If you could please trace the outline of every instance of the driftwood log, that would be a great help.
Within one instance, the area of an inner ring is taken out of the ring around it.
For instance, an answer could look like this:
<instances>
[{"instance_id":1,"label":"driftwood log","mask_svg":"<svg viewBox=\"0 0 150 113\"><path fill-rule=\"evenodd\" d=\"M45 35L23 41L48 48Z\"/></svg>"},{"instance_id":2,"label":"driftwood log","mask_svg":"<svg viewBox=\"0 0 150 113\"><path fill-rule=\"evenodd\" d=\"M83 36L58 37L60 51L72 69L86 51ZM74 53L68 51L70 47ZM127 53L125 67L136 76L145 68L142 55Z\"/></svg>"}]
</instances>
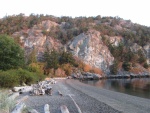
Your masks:
<instances>
[{"instance_id":1,"label":"driftwood log","mask_svg":"<svg viewBox=\"0 0 150 113\"><path fill-rule=\"evenodd\" d=\"M19 103L21 104L17 104L14 109L11 113L22 113L23 109L27 106L23 103Z\"/></svg>"},{"instance_id":2,"label":"driftwood log","mask_svg":"<svg viewBox=\"0 0 150 113\"><path fill-rule=\"evenodd\" d=\"M45 104L44 109L44 113L50 113L49 106L48 104Z\"/></svg>"},{"instance_id":3,"label":"driftwood log","mask_svg":"<svg viewBox=\"0 0 150 113\"><path fill-rule=\"evenodd\" d=\"M62 105L60 108L61 109L61 113L70 113L66 105Z\"/></svg>"},{"instance_id":4,"label":"driftwood log","mask_svg":"<svg viewBox=\"0 0 150 113\"><path fill-rule=\"evenodd\" d=\"M56 81L52 79L51 81L42 81L37 84L33 84L32 87L32 91L30 91L30 95L42 95L47 94L48 95L52 95L52 89L51 84L55 84L56 82Z\"/></svg>"}]
</instances>

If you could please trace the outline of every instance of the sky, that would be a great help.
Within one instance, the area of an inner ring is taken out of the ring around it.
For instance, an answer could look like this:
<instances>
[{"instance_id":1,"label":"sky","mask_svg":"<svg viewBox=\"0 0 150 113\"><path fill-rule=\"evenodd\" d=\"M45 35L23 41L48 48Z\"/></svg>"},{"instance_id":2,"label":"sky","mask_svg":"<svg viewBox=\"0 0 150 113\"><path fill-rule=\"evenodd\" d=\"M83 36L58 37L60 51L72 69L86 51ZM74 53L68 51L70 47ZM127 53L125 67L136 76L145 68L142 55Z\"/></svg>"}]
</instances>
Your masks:
<instances>
[{"instance_id":1,"label":"sky","mask_svg":"<svg viewBox=\"0 0 150 113\"><path fill-rule=\"evenodd\" d=\"M32 13L36 14L53 15L58 17L65 16L75 17L84 16L94 16L101 15L102 17L105 16L118 16L126 20L131 20L132 22L147 26L149 26L150 28L150 13L149 15L150 7L150 0L0 0L0 18L2 18L7 15L11 15L15 14L16 15L22 13L28 16L29 15Z\"/></svg>"}]
</instances>

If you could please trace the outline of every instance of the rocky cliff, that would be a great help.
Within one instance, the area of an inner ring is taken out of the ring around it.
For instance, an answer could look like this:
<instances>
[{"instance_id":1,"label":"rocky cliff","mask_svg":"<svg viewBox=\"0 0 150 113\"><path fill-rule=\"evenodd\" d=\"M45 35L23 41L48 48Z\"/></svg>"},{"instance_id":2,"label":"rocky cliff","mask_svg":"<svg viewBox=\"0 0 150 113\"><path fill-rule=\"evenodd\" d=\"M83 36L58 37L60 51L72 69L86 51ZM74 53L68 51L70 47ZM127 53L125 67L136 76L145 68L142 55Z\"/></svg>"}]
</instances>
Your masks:
<instances>
[{"instance_id":1,"label":"rocky cliff","mask_svg":"<svg viewBox=\"0 0 150 113\"><path fill-rule=\"evenodd\" d=\"M93 30L89 30L86 34L84 33L81 34L75 37L74 37L72 41L68 43L68 50L72 52L73 54L74 55L81 59L86 63L91 65L92 66L102 69L105 73L109 73L109 66L112 65L114 59L109 50L108 51L108 47L103 43L100 33L100 32Z\"/></svg>"},{"instance_id":2,"label":"rocky cliff","mask_svg":"<svg viewBox=\"0 0 150 113\"><path fill-rule=\"evenodd\" d=\"M12 37L19 37L21 43L23 48L25 48L25 52L27 57L29 53L31 53L33 49L36 49L37 53L37 58L39 61L42 60L43 54L47 46L50 50L51 49L61 50L65 48L65 50L70 52L75 56L82 60L85 63L90 65L94 67L100 68L102 70L106 73L110 73L110 67L113 63L114 59L115 59L111 53L108 47L103 41L102 36L106 36L105 37L109 42L111 44L114 46L118 46L120 42L125 44L124 41L125 37L121 36L112 36L101 34L101 30L92 29L92 27L87 30L80 33L78 28L71 28L71 33L73 30L77 30L76 36L75 36L65 44L62 44L61 40L50 35L47 35L43 32L49 32L54 31L55 28L59 28L63 34L68 35L67 29L72 25L68 23L66 28L66 22L58 23L49 20L43 21L39 24L33 26L32 28L13 33ZM148 43L144 46L143 47L137 44L138 43L133 43L129 47L131 51L136 53L138 50L142 50L144 54L147 59L147 63L150 64L150 44ZM125 29L127 29L127 27L132 27L131 25L129 26L124 26L126 27ZM123 26L118 25L118 27L124 27ZM114 26L115 30L118 30L115 28ZM124 29L123 28L122 29L118 29L120 30ZM61 34L56 34L59 35Z\"/></svg>"},{"instance_id":3,"label":"rocky cliff","mask_svg":"<svg viewBox=\"0 0 150 113\"><path fill-rule=\"evenodd\" d=\"M27 57L29 53L34 49L36 50L37 56L38 61L42 60L43 54L47 46L51 51L51 49L55 49L58 50L62 48L63 46L59 40L54 38L54 37L47 36L43 34L43 31L51 31L49 30L53 29L59 25L54 22L47 20L49 21L44 21L37 25L34 25L31 29L25 30L23 30L19 32L15 32L13 35L15 38L16 36L20 37L22 45L25 49L25 53Z\"/></svg>"}]
</instances>

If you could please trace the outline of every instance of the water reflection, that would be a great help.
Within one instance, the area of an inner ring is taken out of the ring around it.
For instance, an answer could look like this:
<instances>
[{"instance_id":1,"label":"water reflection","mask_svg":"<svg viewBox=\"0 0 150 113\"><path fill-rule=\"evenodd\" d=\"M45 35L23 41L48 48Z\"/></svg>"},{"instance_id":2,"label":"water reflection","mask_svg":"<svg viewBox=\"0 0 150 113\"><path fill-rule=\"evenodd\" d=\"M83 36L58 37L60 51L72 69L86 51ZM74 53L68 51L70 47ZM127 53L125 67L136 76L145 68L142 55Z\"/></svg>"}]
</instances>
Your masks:
<instances>
[{"instance_id":1,"label":"water reflection","mask_svg":"<svg viewBox=\"0 0 150 113\"><path fill-rule=\"evenodd\" d=\"M109 79L105 80L91 81L83 81L84 83L89 84L94 86L108 89L124 93L132 95L141 97L145 98L149 98L150 100L150 78L137 78L133 79Z\"/></svg>"}]
</instances>

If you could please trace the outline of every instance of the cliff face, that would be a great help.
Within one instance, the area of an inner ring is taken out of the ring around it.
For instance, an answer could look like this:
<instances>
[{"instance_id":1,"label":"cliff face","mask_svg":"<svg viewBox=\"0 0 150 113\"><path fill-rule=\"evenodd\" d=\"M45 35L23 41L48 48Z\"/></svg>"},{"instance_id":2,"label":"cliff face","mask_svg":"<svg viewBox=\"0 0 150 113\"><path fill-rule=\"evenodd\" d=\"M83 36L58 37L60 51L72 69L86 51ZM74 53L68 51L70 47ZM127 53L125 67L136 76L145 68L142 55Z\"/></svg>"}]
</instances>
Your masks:
<instances>
[{"instance_id":1,"label":"cliff face","mask_svg":"<svg viewBox=\"0 0 150 113\"><path fill-rule=\"evenodd\" d=\"M90 30L85 34L83 33L79 35L78 36L73 38L73 39L68 45L68 50L72 52L73 54L74 55L81 59L86 63L92 66L102 69L105 73L109 73L109 67L113 62L114 58L113 57L108 49L109 48L105 45L104 44L101 37L100 32L94 30Z\"/></svg>"},{"instance_id":2,"label":"cliff face","mask_svg":"<svg viewBox=\"0 0 150 113\"><path fill-rule=\"evenodd\" d=\"M59 28L63 31L62 32L67 34L66 31L67 33L66 29L62 29L62 25L65 23L58 24L54 22L47 20L46 21L42 21L40 24L36 25L35 25L31 28L26 30L22 30L13 34L14 37L19 37L22 44L22 47L26 49L25 50L26 56L27 56L35 49L37 53L37 58L39 61L42 60L43 54L46 48L60 50L64 48L65 48L66 51L68 51L72 52L72 54L80 59L85 63L90 65L94 67L100 68L102 70L106 73L108 73L110 72L109 67L113 64L114 58L106 45L103 41L101 36L101 31L99 31L92 29L92 28L85 32L81 33L80 33L76 36L73 37L69 42L64 45L61 42L58 38L55 38L52 36L44 34L44 32L49 32L54 31L55 28ZM129 47L131 51L136 52L139 50L142 50L144 54L147 59L147 63L149 63L150 65L150 44L148 44L142 47L136 43L134 43ZM120 42L121 43L124 43L124 38L121 36L110 36L106 35L105 38L114 46L118 46Z\"/></svg>"},{"instance_id":3,"label":"cliff face","mask_svg":"<svg viewBox=\"0 0 150 113\"><path fill-rule=\"evenodd\" d=\"M139 45L136 43L134 43L131 47L130 45L130 50L135 53L137 53L140 49L142 51L147 60L147 63L150 64L150 44L148 43L147 45L143 46L143 47Z\"/></svg>"},{"instance_id":4,"label":"cliff face","mask_svg":"<svg viewBox=\"0 0 150 113\"><path fill-rule=\"evenodd\" d=\"M147 63L150 64L150 44L148 44L144 46L143 49L145 53L145 55L147 59Z\"/></svg>"},{"instance_id":5,"label":"cliff face","mask_svg":"<svg viewBox=\"0 0 150 113\"><path fill-rule=\"evenodd\" d=\"M44 21L40 23L42 24L36 25L32 28L27 30L23 30L19 32L14 33L13 36L17 36L20 37L22 45L25 49L25 53L27 57L29 53L32 52L33 49L35 49L37 53L37 58L39 61L42 60L43 54L47 46L50 49L54 49L58 50L62 48L63 46L60 41L52 37L44 35L43 32L44 31L51 31L49 30L53 29L59 25L54 22L52 22L48 20L49 21Z\"/></svg>"}]
</instances>

